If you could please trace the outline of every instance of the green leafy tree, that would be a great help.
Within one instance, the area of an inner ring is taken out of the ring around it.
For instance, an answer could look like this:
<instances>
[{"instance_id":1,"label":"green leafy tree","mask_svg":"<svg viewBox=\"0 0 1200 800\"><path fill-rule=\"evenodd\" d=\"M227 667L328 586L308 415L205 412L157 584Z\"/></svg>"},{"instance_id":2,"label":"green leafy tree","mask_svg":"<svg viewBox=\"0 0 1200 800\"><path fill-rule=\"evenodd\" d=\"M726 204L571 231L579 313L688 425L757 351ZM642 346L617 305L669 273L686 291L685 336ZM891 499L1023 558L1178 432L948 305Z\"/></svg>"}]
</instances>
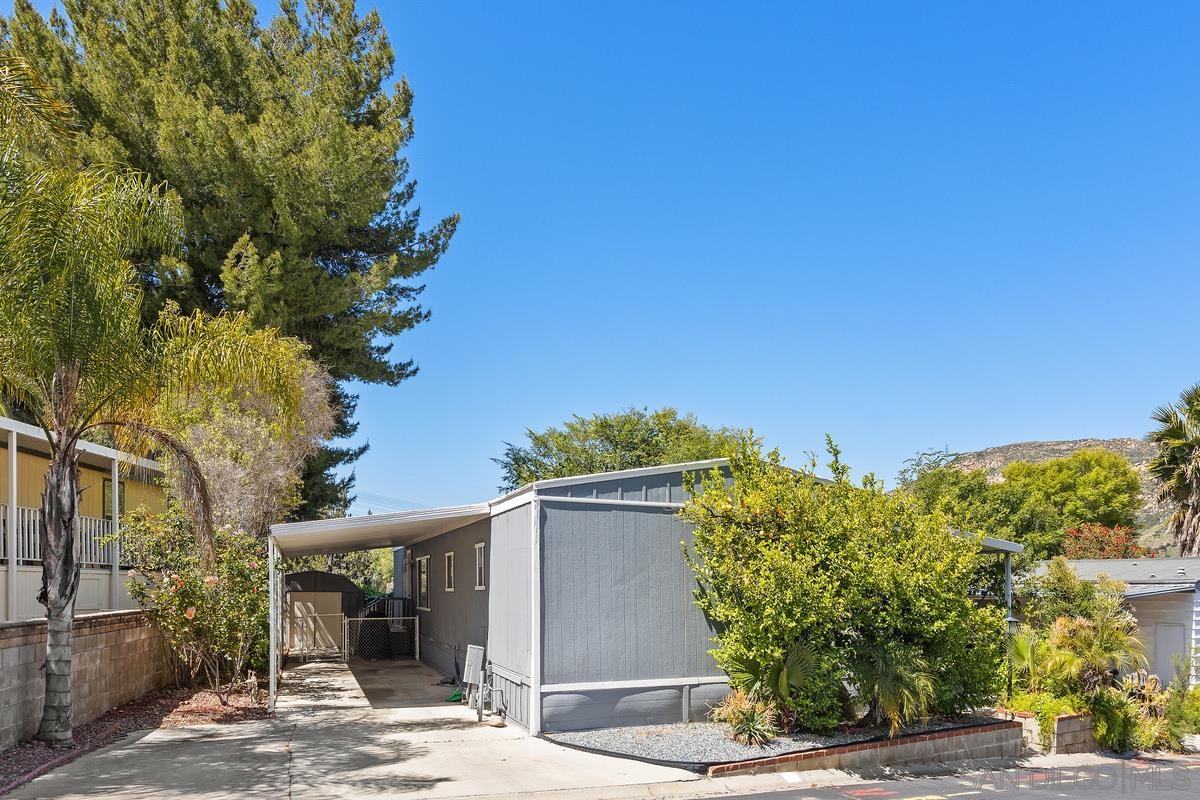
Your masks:
<instances>
[{"instance_id":1,"label":"green leafy tree","mask_svg":"<svg viewBox=\"0 0 1200 800\"><path fill-rule=\"evenodd\" d=\"M458 222L457 215L423 226L404 151L413 136L412 93L405 79L388 87L395 56L377 11L358 15L353 0L283 1L276 16L260 23L253 2L202 0L66 0L45 18L26 0L17 0L0 30L3 48L26 59L80 114L78 150L89 162L124 164L171 186L180 198L185 233L180 248L144 237L129 252L147 296L142 318L149 323L170 300L186 311L243 311L256 327L272 326L305 342L334 379L396 384L415 373L413 362L392 359L390 339L429 318L418 301L421 275L445 252ZM355 460L365 448L327 447L308 461L300 518L346 506L352 478L335 478L336 467ZM337 436L353 435L354 397L340 396Z\"/></svg>"},{"instance_id":2,"label":"green leafy tree","mask_svg":"<svg viewBox=\"0 0 1200 800\"><path fill-rule=\"evenodd\" d=\"M23 61L0 59L0 289L0 404L19 407L43 429L50 455L38 519L43 575L39 601L46 607L45 697L38 738L57 744L72 741L71 629L80 575L76 534L79 486L78 447L82 438L104 434L129 451L171 453L179 464L180 495L199 520L196 531L208 532L208 491L193 455L177 437L155 423L157 411L168 398L182 396L193 386L230 382L256 384L275 399L283 421L294 418L294 377L262 355L275 332L253 330L244 316L183 316L167 305L149 327L143 322L141 285L128 257L146 244L166 248L180 240L179 207L161 186L143 174L102 166L80 166L69 134L75 121ZM197 551L208 564L214 560L211 538L201 535ZM37 133L46 137L31 146Z\"/></svg>"},{"instance_id":3,"label":"green leafy tree","mask_svg":"<svg viewBox=\"0 0 1200 800\"><path fill-rule=\"evenodd\" d=\"M1019 542L1027 547L1023 562L1040 560L1062 553L1067 529L1089 523L1116 526L1131 526L1140 505L1140 478L1130 463L1120 455L1100 449L1081 450L1069 456L1040 463L1014 462L1003 469L1001 481L991 483L983 470L965 472L953 466L953 455L931 458L926 453L910 462L910 468L901 474L899 491L914 498L923 509L943 513L959 528Z\"/></svg>"},{"instance_id":4,"label":"green leafy tree","mask_svg":"<svg viewBox=\"0 0 1200 800\"><path fill-rule=\"evenodd\" d=\"M1003 472L1003 486L1029 498L1029 502L1043 504L1052 509L1064 529L1090 522L1108 526L1132 526L1141 503L1140 496L1141 482L1137 472L1125 457L1107 450L1095 448L1079 450L1069 456L1038 463L1018 462L1008 465Z\"/></svg>"},{"instance_id":5,"label":"green leafy tree","mask_svg":"<svg viewBox=\"0 0 1200 800\"><path fill-rule=\"evenodd\" d=\"M1154 419L1158 426L1150 435L1150 439L1157 447L1158 453L1149 465L1149 472L1160 484L1159 500L1173 506L1171 525L1182 556L1189 557L1200 556L1200 383L1184 391L1178 402L1156 409Z\"/></svg>"},{"instance_id":6,"label":"green leafy tree","mask_svg":"<svg viewBox=\"0 0 1200 800\"><path fill-rule=\"evenodd\" d=\"M551 426L542 431L526 430L528 442L524 447L507 443L502 457L493 459L502 469L501 491L508 491L536 480L701 460L725 456L736 447L742 431L730 428L712 428L702 424L691 414L681 416L676 409L666 407L652 412L644 408L587 417L575 416L560 427Z\"/></svg>"},{"instance_id":7,"label":"green leafy tree","mask_svg":"<svg viewBox=\"0 0 1200 800\"><path fill-rule=\"evenodd\" d=\"M968 593L985 561L976 539L955 534L941 513L927 512L902 495L887 494L870 475L861 485L852 483L835 447L830 443L832 482L818 479L812 462L798 471L784 467L777 452L765 454L748 438L741 441L728 470L708 472L681 515L695 525L693 550L687 554L700 586L695 600L720 630L712 655L743 689L756 690L763 670L745 670L745 665L784 665L797 642L806 644L805 667L789 677L786 693L774 698L800 728L829 728L845 717L845 684L857 685L859 702L874 716L899 724L931 711L949 712L979 704L994 696L1003 639L1003 613L996 607L977 603Z\"/></svg>"}]
</instances>

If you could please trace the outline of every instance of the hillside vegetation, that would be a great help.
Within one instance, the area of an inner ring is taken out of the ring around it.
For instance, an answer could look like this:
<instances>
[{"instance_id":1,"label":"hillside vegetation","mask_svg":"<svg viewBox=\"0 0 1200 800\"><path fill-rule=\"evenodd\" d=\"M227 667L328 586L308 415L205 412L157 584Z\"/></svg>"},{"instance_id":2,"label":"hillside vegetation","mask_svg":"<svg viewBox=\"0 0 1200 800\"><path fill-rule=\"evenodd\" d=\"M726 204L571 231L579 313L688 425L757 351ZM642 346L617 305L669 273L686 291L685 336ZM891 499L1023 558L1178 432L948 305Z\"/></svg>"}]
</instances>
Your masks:
<instances>
[{"instance_id":1,"label":"hillside vegetation","mask_svg":"<svg viewBox=\"0 0 1200 800\"><path fill-rule=\"evenodd\" d=\"M1167 524L1172 511L1155 500L1158 489L1157 483L1148 473L1147 464L1154 455L1154 446L1145 439L1130 438L1092 439L1020 442L959 454L951 461L951 465L966 472L983 470L991 483L1001 481L1003 468L1014 462L1039 463L1072 455L1080 450L1101 448L1123 456L1134 466L1142 480L1141 507L1137 516L1138 540L1147 547L1174 549L1171 535Z\"/></svg>"}]
</instances>

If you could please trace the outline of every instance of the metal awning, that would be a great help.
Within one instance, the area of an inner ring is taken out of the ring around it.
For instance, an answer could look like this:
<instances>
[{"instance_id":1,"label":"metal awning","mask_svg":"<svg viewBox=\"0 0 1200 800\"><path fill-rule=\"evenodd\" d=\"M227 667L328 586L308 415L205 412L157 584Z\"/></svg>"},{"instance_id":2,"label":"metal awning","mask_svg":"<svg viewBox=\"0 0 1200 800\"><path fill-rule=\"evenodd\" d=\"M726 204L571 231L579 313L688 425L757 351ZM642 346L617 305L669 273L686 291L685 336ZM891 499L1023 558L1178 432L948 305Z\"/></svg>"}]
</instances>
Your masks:
<instances>
[{"instance_id":1,"label":"metal awning","mask_svg":"<svg viewBox=\"0 0 1200 800\"><path fill-rule=\"evenodd\" d=\"M1139 584L1128 584L1124 593L1125 599L1136 599L1169 594L1195 592L1198 585L1194 582L1189 583Z\"/></svg>"},{"instance_id":2,"label":"metal awning","mask_svg":"<svg viewBox=\"0 0 1200 800\"><path fill-rule=\"evenodd\" d=\"M983 537L981 541L981 549L985 552L998 552L1012 554L1023 552L1024 548L1021 544L1007 540L991 537Z\"/></svg>"},{"instance_id":3,"label":"metal awning","mask_svg":"<svg viewBox=\"0 0 1200 800\"><path fill-rule=\"evenodd\" d=\"M310 555L331 554L412 544L454 529L490 517L489 503L467 505L443 507L374 515L278 524L271 526L271 536L280 556L289 558Z\"/></svg>"}]
</instances>

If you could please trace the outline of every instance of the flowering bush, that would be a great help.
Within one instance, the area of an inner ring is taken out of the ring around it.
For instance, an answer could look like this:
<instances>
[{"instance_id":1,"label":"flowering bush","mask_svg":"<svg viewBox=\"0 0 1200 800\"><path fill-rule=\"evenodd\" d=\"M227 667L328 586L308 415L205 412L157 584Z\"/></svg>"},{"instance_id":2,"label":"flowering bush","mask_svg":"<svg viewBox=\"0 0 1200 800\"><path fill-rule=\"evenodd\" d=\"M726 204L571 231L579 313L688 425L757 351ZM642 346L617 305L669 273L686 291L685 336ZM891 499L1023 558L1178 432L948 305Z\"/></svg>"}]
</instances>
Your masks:
<instances>
[{"instance_id":1,"label":"flowering bush","mask_svg":"<svg viewBox=\"0 0 1200 800\"><path fill-rule=\"evenodd\" d=\"M122 551L135 567L129 570L129 592L162 631L192 681L201 676L225 704L231 689L242 679L249 664L264 660L268 641L267 550L265 542L227 524L215 530L216 567L204 568L190 518L174 505L158 516L141 511L130 514L122 529Z\"/></svg>"},{"instance_id":2,"label":"flowering bush","mask_svg":"<svg viewBox=\"0 0 1200 800\"><path fill-rule=\"evenodd\" d=\"M1086 523L1076 527L1069 528L1065 533L1063 541L1063 553L1067 559L1101 559L1152 558L1157 555L1154 551L1137 543L1133 530L1129 527L1119 525L1110 527L1097 523Z\"/></svg>"}]
</instances>

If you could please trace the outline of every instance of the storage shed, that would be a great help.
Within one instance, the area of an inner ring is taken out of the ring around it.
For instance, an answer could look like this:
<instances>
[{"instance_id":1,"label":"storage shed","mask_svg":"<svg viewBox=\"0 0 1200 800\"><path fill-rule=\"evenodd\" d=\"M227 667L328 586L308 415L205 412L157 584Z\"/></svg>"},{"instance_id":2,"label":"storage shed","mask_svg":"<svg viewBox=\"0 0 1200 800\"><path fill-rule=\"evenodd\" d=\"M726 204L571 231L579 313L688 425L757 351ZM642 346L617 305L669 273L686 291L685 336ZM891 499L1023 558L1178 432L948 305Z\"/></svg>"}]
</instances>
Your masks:
<instances>
[{"instance_id":1,"label":"storage shed","mask_svg":"<svg viewBox=\"0 0 1200 800\"><path fill-rule=\"evenodd\" d=\"M364 592L352 581L343 575L314 570L286 574L283 583L286 612L287 651L294 653L319 653L337 651L343 646L343 619L357 615L364 608Z\"/></svg>"},{"instance_id":2,"label":"storage shed","mask_svg":"<svg viewBox=\"0 0 1200 800\"><path fill-rule=\"evenodd\" d=\"M487 503L351 518L276 525L270 543L284 556L388 546L398 547L396 587L408 587L418 620L420 658L447 676L459 675L468 645L484 645L495 705L509 720L533 733L700 719L727 691L727 679L709 653L715 631L693 600L697 583L683 553L692 541L692 527L677 516L688 498L684 475L728 467L720 459L534 482ZM1011 543L985 539L985 549L1009 553L1022 549Z\"/></svg>"}]
</instances>

